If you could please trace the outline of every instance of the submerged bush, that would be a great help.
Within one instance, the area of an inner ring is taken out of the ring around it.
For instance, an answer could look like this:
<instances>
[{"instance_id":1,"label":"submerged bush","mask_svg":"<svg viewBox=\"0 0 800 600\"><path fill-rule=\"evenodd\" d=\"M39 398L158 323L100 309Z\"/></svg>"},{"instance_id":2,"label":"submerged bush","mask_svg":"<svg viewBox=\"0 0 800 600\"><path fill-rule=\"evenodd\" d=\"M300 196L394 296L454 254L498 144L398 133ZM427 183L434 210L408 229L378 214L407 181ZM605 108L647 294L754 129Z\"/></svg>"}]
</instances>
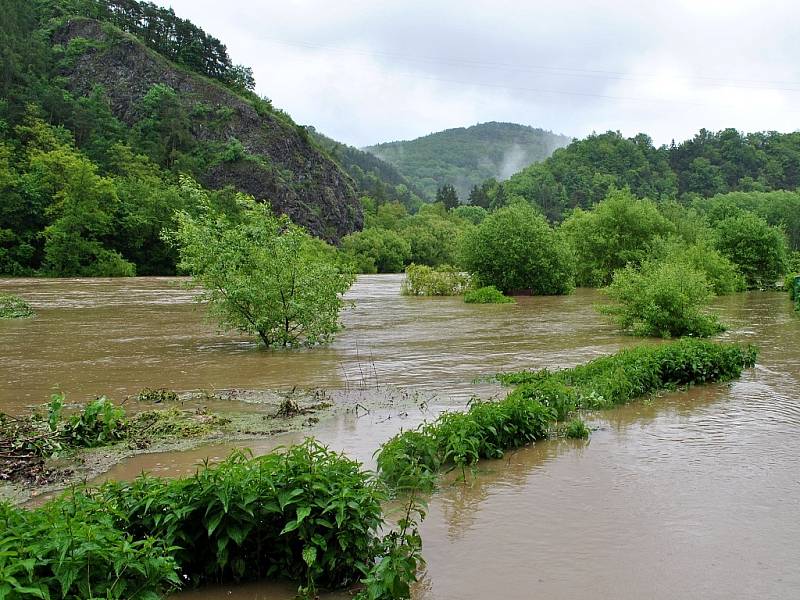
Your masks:
<instances>
[{"instance_id":1,"label":"submerged bush","mask_svg":"<svg viewBox=\"0 0 800 600\"><path fill-rule=\"evenodd\" d=\"M637 335L669 338L685 336L708 337L724 330L716 315L706 314L703 309L714 294L710 285L704 274L684 264L660 263L647 263L639 270L631 266L615 272L611 285L605 291L616 304L601 307L602 312L612 315L622 329Z\"/></svg>"},{"instance_id":2,"label":"submerged bush","mask_svg":"<svg viewBox=\"0 0 800 600\"><path fill-rule=\"evenodd\" d=\"M506 296L494 286L486 286L475 290L469 291L465 294L464 300L466 303L489 304L499 304L512 303L516 302L513 298Z\"/></svg>"},{"instance_id":3,"label":"submerged bush","mask_svg":"<svg viewBox=\"0 0 800 600\"><path fill-rule=\"evenodd\" d=\"M637 347L572 368L553 372L547 371L508 373L497 376L502 384L518 386L503 400L495 402L473 402L466 413L444 413L435 420L416 429L399 433L383 445L377 454L377 464L380 475L389 485L400 486L433 486L433 475L444 466L451 465L462 468L476 463L481 459L502 457L506 450L550 437L556 423L568 421L576 410L606 408L661 390L688 385L728 380L739 376L744 368L754 365L756 357L755 348L686 339L667 345ZM589 432L581 420L572 420L562 429L569 437L585 437Z\"/></svg>"},{"instance_id":4,"label":"submerged bush","mask_svg":"<svg viewBox=\"0 0 800 600\"><path fill-rule=\"evenodd\" d=\"M404 295L423 296L451 296L463 294L469 286L470 282L469 276L448 265L443 265L435 269L429 266L411 264L406 269L406 277L402 285L401 291Z\"/></svg>"},{"instance_id":5,"label":"submerged bush","mask_svg":"<svg viewBox=\"0 0 800 600\"><path fill-rule=\"evenodd\" d=\"M0 319L12 319L29 318L35 316L35 313L30 305L20 297L10 294L0 294Z\"/></svg>"},{"instance_id":6,"label":"submerged bush","mask_svg":"<svg viewBox=\"0 0 800 600\"><path fill-rule=\"evenodd\" d=\"M564 436L571 439L588 439L590 435L590 430L582 419L577 418L568 422L564 428Z\"/></svg>"},{"instance_id":7,"label":"submerged bush","mask_svg":"<svg viewBox=\"0 0 800 600\"><path fill-rule=\"evenodd\" d=\"M771 226L760 216L747 212L739 212L714 224L716 237L716 245L720 252L736 264L745 278L748 288L755 289L774 286L787 271L789 257L788 244L784 230Z\"/></svg>"}]
</instances>

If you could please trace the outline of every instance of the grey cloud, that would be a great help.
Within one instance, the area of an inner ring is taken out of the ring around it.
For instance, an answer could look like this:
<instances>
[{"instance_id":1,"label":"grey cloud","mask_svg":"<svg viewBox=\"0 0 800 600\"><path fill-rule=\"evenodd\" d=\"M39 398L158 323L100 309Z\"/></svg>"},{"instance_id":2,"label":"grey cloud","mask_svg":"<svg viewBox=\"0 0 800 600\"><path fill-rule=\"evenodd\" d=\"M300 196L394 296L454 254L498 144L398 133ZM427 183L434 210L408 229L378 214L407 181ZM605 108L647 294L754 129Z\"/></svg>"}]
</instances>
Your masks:
<instances>
[{"instance_id":1,"label":"grey cloud","mask_svg":"<svg viewBox=\"0 0 800 600\"><path fill-rule=\"evenodd\" d=\"M259 92L270 97L295 118L354 146L417 136L437 130L491 120L514 121L577 136L610 128L631 135L644 130L659 144L688 137L701 127L791 130L797 128L800 91L800 48L795 37L800 9L791 1L684 0L667 2L548 0L532 2L493 0L468 2L407 0L402 2L296 0L279 3L230 0L223 5L203 0L174 0L164 3L226 42L235 61L254 66Z\"/></svg>"}]
</instances>

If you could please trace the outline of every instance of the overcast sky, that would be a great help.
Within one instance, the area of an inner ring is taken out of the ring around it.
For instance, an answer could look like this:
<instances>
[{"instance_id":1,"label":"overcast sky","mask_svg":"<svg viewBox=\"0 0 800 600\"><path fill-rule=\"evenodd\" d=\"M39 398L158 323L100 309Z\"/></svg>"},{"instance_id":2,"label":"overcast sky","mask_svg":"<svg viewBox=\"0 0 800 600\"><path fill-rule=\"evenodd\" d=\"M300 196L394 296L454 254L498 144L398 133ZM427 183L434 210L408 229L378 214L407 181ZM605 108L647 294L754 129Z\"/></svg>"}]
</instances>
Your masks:
<instances>
[{"instance_id":1,"label":"overcast sky","mask_svg":"<svg viewBox=\"0 0 800 600\"><path fill-rule=\"evenodd\" d=\"M792 131L800 128L800 6L796 0L615 0L488 0L484 1L382 0L156 0L225 42L233 61L253 67L259 93L290 113L298 123L309 125L338 140L357 146L400 139L410 139L436 131L488 121L512 121L578 137L597 131L618 130L627 135L645 131L659 144L691 137L699 128Z\"/></svg>"}]
</instances>

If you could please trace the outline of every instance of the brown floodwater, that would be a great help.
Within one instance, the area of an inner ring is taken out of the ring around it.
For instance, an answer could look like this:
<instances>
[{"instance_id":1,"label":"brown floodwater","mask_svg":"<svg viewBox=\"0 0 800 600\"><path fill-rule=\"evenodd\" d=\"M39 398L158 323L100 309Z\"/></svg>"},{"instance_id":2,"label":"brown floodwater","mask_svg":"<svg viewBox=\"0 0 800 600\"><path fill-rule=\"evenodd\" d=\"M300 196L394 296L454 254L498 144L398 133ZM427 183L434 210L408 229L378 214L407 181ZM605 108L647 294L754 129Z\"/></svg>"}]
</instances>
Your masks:
<instances>
[{"instance_id":1,"label":"brown floodwater","mask_svg":"<svg viewBox=\"0 0 800 600\"><path fill-rule=\"evenodd\" d=\"M758 365L735 382L692 389L590 416L594 430L590 442L549 441L513 452L502 460L485 462L465 484L445 485L431 498L429 515L422 527L427 569L414 597L418 600L551 598L555 599L800 598L800 344L800 323L784 293L749 293L718 299L715 306L731 328L722 338L756 343L762 349ZM330 347L288 352L264 351L240 336L217 333L191 304L191 294L167 279L101 280L14 280L0 282L0 291L18 292L33 303L40 315L32 321L0 322L0 410L19 411L43 401L56 385L79 401L103 392L118 398L146 386L179 389L310 387L343 388L361 383L400 386L422 394L399 410L386 405L367 414L344 411L312 428L311 434L371 466L373 450L389 436L445 409L463 407L470 395L498 393L492 385L472 383L476 377L507 369L570 366L638 341L620 336L592 308L602 297L584 289L569 297L522 298L516 306L473 306L454 298L405 298L399 295L399 276L362 276L349 294L357 306L343 315L346 328ZM129 478L144 469L167 475L191 472L203 458L223 458L236 443L207 446L183 453L144 454L120 465L105 477ZM185 599L289 600L295 588L284 583L207 589L179 595ZM301 434L291 433L247 444L256 454L299 439Z\"/></svg>"}]
</instances>

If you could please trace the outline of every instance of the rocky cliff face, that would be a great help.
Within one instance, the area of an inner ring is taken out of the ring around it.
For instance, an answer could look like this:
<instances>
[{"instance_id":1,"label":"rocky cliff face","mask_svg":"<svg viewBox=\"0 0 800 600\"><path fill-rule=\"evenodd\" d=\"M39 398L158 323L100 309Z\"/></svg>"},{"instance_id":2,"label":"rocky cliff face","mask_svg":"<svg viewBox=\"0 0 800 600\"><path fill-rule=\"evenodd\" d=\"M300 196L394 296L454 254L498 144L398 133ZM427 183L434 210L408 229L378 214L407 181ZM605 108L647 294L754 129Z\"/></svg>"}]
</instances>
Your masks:
<instances>
[{"instance_id":1,"label":"rocky cliff face","mask_svg":"<svg viewBox=\"0 0 800 600\"><path fill-rule=\"evenodd\" d=\"M275 213L285 213L295 222L308 228L312 233L332 242L362 227L363 215L350 178L331 160L310 141L304 129L294 124L287 116L239 96L218 83L184 70L147 48L134 37L93 20L77 18L64 26L55 34L54 43L66 44L77 37L99 42L95 47L89 46L62 71L68 79L70 91L77 95L87 94L97 85L103 86L115 117L132 126L142 117L138 112L141 100L155 84L167 85L176 91L180 102L191 116L190 132L198 142L223 144L240 143L246 157L220 161L198 176L203 185L215 189L230 185L261 200L270 202Z\"/></svg>"}]
</instances>

